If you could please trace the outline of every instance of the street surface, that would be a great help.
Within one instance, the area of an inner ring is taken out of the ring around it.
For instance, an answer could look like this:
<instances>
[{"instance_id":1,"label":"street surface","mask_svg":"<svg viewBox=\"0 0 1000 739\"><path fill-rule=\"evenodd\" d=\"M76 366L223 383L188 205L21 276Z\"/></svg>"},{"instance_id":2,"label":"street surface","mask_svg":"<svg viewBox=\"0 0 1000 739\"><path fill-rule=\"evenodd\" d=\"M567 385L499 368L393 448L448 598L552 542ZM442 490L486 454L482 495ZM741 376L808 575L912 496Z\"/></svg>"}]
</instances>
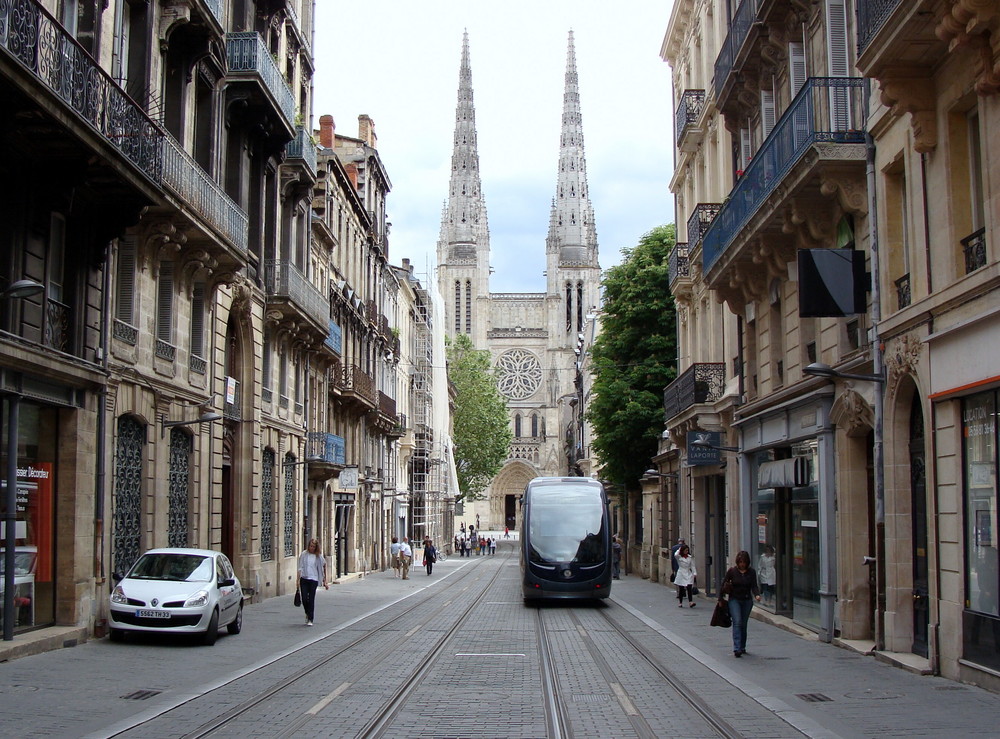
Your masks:
<instances>
[{"instance_id":1,"label":"street surface","mask_svg":"<svg viewBox=\"0 0 1000 739\"><path fill-rule=\"evenodd\" d=\"M0 736L127 737L249 736L256 737L717 737L886 737L999 736L1000 696L970 686L910 672L752 619L746 656L733 659L729 630L709 627L712 602L702 599L695 608L678 608L672 589L630 577L615 582L608 603L526 607L520 597L518 564L513 542L501 542L495 556L452 557L436 565L430 577L417 565L407 581L394 578L391 570L318 591L315 627L309 628L289 596L246 606L242 635L221 634L214 648L181 639L131 638L123 645L105 640L0 664Z\"/></svg>"}]
</instances>

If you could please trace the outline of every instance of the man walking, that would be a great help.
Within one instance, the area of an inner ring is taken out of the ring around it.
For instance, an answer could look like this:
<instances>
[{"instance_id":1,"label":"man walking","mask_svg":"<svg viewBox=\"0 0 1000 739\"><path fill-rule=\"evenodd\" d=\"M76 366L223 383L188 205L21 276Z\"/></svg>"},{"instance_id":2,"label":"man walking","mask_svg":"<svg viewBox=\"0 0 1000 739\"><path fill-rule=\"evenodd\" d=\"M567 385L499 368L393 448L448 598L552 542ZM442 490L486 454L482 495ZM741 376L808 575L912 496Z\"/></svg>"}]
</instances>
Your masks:
<instances>
[{"instance_id":1,"label":"man walking","mask_svg":"<svg viewBox=\"0 0 1000 739\"><path fill-rule=\"evenodd\" d=\"M404 536L400 545L400 558L403 580L409 579L408 576L410 565L412 561L412 550L409 542L408 537Z\"/></svg>"}]
</instances>

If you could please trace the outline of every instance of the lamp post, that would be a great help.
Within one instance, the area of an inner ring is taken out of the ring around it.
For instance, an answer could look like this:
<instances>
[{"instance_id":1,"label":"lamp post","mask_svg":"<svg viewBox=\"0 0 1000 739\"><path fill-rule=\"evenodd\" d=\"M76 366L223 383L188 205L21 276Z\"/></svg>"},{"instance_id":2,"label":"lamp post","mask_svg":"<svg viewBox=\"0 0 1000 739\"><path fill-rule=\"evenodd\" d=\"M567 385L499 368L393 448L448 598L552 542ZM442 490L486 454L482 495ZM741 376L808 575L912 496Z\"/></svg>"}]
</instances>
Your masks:
<instances>
[{"instance_id":1,"label":"lamp post","mask_svg":"<svg viewBox=\"0 0 1000 739\"><path fill-rule=\"evenodd\" d=\"M207 412L202 414L199 418L190 420L181 420L173 421L167 420L165 416L161 417L160 423L161 431L161 439L165 437L166 429L169 428L211 422L222 419L223 415L213 412Z\"/></svg>"},{"instance_id":2,"label":"lamp post","mask_svg":"<svg viewBox=\"0 0 1000 739\"><path fill-rule=\"evenodd\" d=\"M737 447L729 446L715 445L708 441L702 440L697 440L690 442L693 447L694 446L704 449L709 449L726 452L736 453L740 453L741 449Z\"/></svg>"},{"instance_id":3,"label":"lamp post","mask_svg":"<svg viewBox=\"0 0 1000 739\"><path fill-rule=\"evenodd\" d=\"M869 374L861 374L841 372L823 363L812 363L803 369L803 374L830 379L847 379L872 382L874 391L873 408L873 477L875 506L876 550L874 559L866 555L865 564L875 564L876 580L876 649L881 650L885 649L884 634L885 543L884 458L883 440L884 436L883 406L884 398L885 374L881 359L881 351L876 347L874 354L875 373Z\"/></svg>"},{"instance_id":4,"label":"lamp post","mask_svg":"<svg viewBox=\"0 0 1000 739\"><path fill-rule=\"evenodd\" d=\"M15 593L17 499L17 476L19 416L19 395L9 395L8 400L7 476L6 483L5 508L3 519L5 529L3 623L3 641L13 641L15 613L14 603ZM0 299L7 300L23 299L37 295L44 291L44 286L32 280L22 279L14 282L0 292Z\"/></svg>"}]
</instances>

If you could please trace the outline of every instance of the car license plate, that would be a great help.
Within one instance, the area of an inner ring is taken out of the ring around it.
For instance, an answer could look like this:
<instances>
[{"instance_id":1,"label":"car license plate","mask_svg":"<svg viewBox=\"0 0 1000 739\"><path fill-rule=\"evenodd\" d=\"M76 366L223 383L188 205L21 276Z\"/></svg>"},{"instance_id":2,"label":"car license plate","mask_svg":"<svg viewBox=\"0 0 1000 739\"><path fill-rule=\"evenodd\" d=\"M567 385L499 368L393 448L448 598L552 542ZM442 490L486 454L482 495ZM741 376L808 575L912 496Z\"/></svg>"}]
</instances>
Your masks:
<instances>
[{"instance_id":1,"label":"car license plate","mask_svg":"<svg viewBox=\"0 0 1000 739\"><path fill-rule=\"evenodd\" d=\"M137 610L134 616L141 618L150 618L169 619L171 616L170 612L162 610Z\"/></svg>"}]
</instances>

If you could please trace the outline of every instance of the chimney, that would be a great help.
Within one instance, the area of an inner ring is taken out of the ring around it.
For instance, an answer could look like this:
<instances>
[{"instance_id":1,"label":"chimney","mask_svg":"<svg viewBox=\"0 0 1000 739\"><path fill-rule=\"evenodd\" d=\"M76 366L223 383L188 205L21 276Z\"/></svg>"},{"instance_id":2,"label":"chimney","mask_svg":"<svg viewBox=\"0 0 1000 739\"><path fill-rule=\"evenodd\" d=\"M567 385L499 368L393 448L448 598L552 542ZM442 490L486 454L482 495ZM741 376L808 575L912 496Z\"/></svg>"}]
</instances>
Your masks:
<instances>
[{"instance_id":1,"label":"chimney","mask_svg":"<svg viewBox=\"0 0 1000 739\"><path fill-rule=\"evenodd\" d=\"M355 189L356 190L358 186L358 172L356 164L352 162L349 162L344 165L345 170Z\"/></svg>"},{"instance_id":2,"label":"chimney","mask_svg":"<svg viewBox=\"0 0 1000 739\"><path fill-rule=\"evenodd\" d=\"M377 136L374 130L375 125L373 120L366 114L362 114L358 116L359 129L358 137L368 145L373 148L377 148Z\"/></svg>"},{"instance_id":3,"label":"chimney","mask_svg":"<svg viewBox=\"0 0 1000 739\"><path fill-rule=\"evenodd\" d=\"M320 118L320 144L325 148L334 149L335 123L332 115L322 115Z\"/></svg>"}]
</instances>

